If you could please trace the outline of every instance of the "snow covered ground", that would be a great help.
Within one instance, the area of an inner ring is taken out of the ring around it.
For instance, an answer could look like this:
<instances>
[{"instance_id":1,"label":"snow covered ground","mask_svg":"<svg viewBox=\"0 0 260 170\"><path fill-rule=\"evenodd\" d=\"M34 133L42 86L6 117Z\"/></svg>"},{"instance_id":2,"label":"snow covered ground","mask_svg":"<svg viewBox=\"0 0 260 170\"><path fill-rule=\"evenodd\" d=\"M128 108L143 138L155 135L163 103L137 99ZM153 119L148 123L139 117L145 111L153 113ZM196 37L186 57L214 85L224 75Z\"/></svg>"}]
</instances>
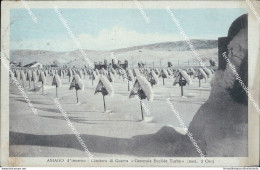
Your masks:
<instances>
[{"instance_id":1,"label":"snow covered ground","mask_svg":"<svg viewBox=\"0 0 260 170\"><path fill-rule=\"evenodd\" d=\"M184 86L184 97L181 97L181 90L179 86L172 86L174 78L165 79L165 86L162 85L162 78L159 79L160 83L159 86L154 86L154 101L143 100L151 115L145 115L145 120L141 121L140 101L136 98L129 99L129 94L127 82L117 75L115 75L116 82L112 83L115 93L113 97L107 96L105 98L108 112L104 112L102 95L100 93L94 96L95 88L98 82L95 79L93 87L91 81L87 76L83 80L85 87L85 91L78 91L80 104L76 104L76 95L75 90L69 90L69 82L68 77L62 78L63 86L58 89L59 97L59 102L88 148L94 157L101 156L172 156L171 148L177 146L170 145L169 140L177 140L171 139L170 134L159 132L163 129L167 131L173 127L178 131L182 131L182 127L179 123L175 115L171 110L170 106L166 103L166 99L169 98L185 124L188 127L193 117L200 107L208 98L211 90L210 79L201 81L202 87L199 88L198 79L193 79L193 84L189 86ZM26 92L32 103L38 111L38 115L35 116L15 85L10 84L10 156L32 157L57 156L87 156L82 147L68 125L62 114L56 106L54 102L55 94L55 86L51 86L52 78L47 75L47 84L45 88L46 95L43 96L40 87L42 83L38 83L38 87L35 93L32 89L28 89L28 82L26 82ZM131 88L134 82L130 82Z\"/></svg>"}]
</instances>

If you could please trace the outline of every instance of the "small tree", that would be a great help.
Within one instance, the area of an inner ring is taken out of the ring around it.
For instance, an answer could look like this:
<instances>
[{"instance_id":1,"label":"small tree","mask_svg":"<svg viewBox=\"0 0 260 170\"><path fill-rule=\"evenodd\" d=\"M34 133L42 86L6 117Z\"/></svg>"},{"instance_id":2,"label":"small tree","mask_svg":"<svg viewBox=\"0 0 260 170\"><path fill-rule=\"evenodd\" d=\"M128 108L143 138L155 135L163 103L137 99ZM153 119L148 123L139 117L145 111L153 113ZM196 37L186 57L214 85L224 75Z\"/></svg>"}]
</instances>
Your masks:
<instances>
[{"instance_id":1,"label":"small tree","mask_svg":"<svg viewBox=\"0 0 260 170\"><path fill-rule=\"evenodd\" d=\"M98 77L100 74L98 70L99 69L95 69L95 72Z\"/></svg>"},{"instance_id":2,"label":"small tree","mask_svg":"<svg viewBox=\"0 0 260 170\"><path fill-rule=\"evenodd\" d=\"M158 76L160 74L160 70L157 68L155 68L154 71Z\"/></svg>"},{"instance_id":3,"label":"small tree","mask_svg":"<svg viewBox=\"0 0 260 170\"><path fill-rule=\"evenodd\" d=\"M130 91L130 87L129 83L130 81L134 81L134 76L131 69L128 69L127 71L127 75L128 79L127 77L128 83L128 91Z\"/></svg>"},{"instance_id":4,"label":"small tree","mask_svg":"<svg viewBox=\"0 0 260 170\"><path fill-rule=\"evenodd\" d=\"M169 67L167 70L169 76L173 75L173 73L171 69Z\"/></svg>"},{"instance_id":5,"label":"small tree","mask_svg":"<svg viewBox=\"0 0 260 170\"><path fill-rule=\"evenodd\" d=\"M141 109L142 120L144 120L142 101L142 100L147 98L148 101L152 101L154 96L152 88L150 84L145 77L141 76L142 75L137 75L136 80L130 93L129 99L137 95L140 101L140 105Z\"/></svg>"},{"instance_id":6,"label":"small tree","mask_svg":"<svg viewBox=\"0 0 260 170\"><path fill-rule=\"evenodd\" d=\"M20 71L19 70L15 70L15 76L17 80L20 80L21 78Z\"/></svg>"},{"instance_id":7,"label":"small tree","mask_svg":"<svg viewBox=\"0 0 260 170\"><path fill-rule=\"evenodd\" d=\"M43 71L42 71L39 76L39 82L42 82L42 95L44 95L44 85L47 84L46 77Z\"/></svg>"},{"instance_id":8,"label":"small tree","mask_svg":"<svg viewBox=\"0 0 260 170\"><path fill-rule=\"evenodd\" d=\"M208 79L212 74L211 70L209 70L209 69L205 67L204 69L203 67L203 71L206 73Z\"/></svg>"},{"instance_id":9,"label":"small tree","mask_svg":"<svg viewBox=\"0 0 260 170\"><path fill-rule=\"evenodd\" d=\"M115 80L115 79L112 73L110 72L108 72L107 77L110 82L114 82Z\"/></svg>"},{"instance_id":10,"label":"small tree","mask_svg":"<svg viewBox=\"0 0 260 170\"><path fill-rule=\"evenodd\" d=\"M149 81L152 87L157 84L158 85L159 84L159 80L158 77L154 71L152 70L149 75L151 75L149 77Z\"/></svg>"},{"instance_id":11,"label":"small tree","mask_svg":"<svg viewBox=\"0 0 260 170\"><path fill-rule=\"evenodd\" d=\"M25 88L24 83L26 81L26 77L24 72L25 71L21 70L20 74L21 76L23 88L24 86Z\"/></svg>"},{"instance_id":12,"label":"small tree","mask_svg":"<svg viewBox=\"0 0 260 170\"><path fill-rule=\"evenodd\" d=\"M111 83L109 81L106 77L101 75L100 78L100 80L97 86L94 94L96 94L100 92L103 96L104 110L105 113L106 111L105 97L106 95L113 96L114 92L114 90Z\"/></svg>"},{"instance_id":13,"label":"small tree","mask_svg":"<svg viewBox=\"0 0 260 170\"><path fill-rule=\"evenodd\" d=\"M187 72L190 77L196 73L194 69L193 68L189 68L188 70L187 68Z\"/></svg>"},{"instance_id":14,"label":"small tree","mask_svg":"<svg viewBox=\"0 0 260 170\"><path fill-rule=\"evenodd\" d=\"M59 77L62 77L63 73L63 70L59 69L58 72ZM54 77L56 75L55 73Z\"/></svg>"},{"instance_id":15,"label":"small tree","mask_svg":"<svg viewBox=\"0 0 260 170\"><path fill-rule=\"evenodd\" d=\"M108 71L103 68L102 67L101 72L103 75L108 75Z\"/></svg>"},{"instance_id":16,"label":"small tree","mask_svg":"<svg viewBox=\"0 0 260 170\"><path fill-rule=\"evenodd\" d=\"M86 75L86 70L84 69L82 69L82 72L84 76L84 80Z\"/></svg>"},{"instance_id":17,"label":"small tree","mask_svg":"<svg viewBox=\"0 0 260 170\"><path fill-rule=\"evenodd\" d=\"M133 71L134 76L136 77L136 76L141 74L138 68L134 68Z\"/></svg>"},{"instance_id":18,"label":"small tree","mask_svg":"<svg viewBox=\"0 0 260 170\"><path fill-rule=\"evenodd\" d=\"M112 74L116 75L115 74L116 72L115 71L112 67L111 70Z\"/></svg>"},{"instance_id":19,"label":"small tree","mask_svg":"<svg viewBox=\"0 0 260 170\"><path fill-rule=\"evenodd\" d=\"M93 70L91 76L90 77L92 81L92 87L93 85L94 79L95 81L98 77L98 74L97 76L96 71Z\"/></svg>"},{"instance_id":20,"label":"small tree","mask_svg":"<svg viewBox=\"0 0 260 170\"><path fill-rule=\"evenodd\" d=\"M177 71L176 69L173 75L174 79L175 78L179 75L179 68Z\"/></svg>"},{"instance_id":21,"label":"small tree","mask_svg":"<svg viewBox=\"0 0 260 170\"><path fill-rule=\"evenodd\" d=\"M48 75L48 71L46 70L44 71L46 78Z\"/></svg>"},{"instance_id":22,"label":"small tree","mask_svg":"<svg viewBox=\"0 0 260 170\"><path fill-rule=\"evenodd\" d=\"M62 70L63 79L64 77L65 79L66 70Z\"/></svg>"},{"instance_id":23,"label":"small tree","mask_svg":"<svg viewBox=\"0 0 260 170\"><path fill-rule=\"evenodd\" d=\"M33 71L32 76L32 80L34 83L34 91L36 90L36 86L35 88L37 81L38 83L38 77L36 71Z\"/></svg>"},{"instance_id":24,"label":"small tree","mask_svg":"<svg viewBox=\"0 0 260 170\"><path fill-rule=\"evenodd\" d=\"M84 89L84 85L82 81L79 76L79 75L76 74L73 78L71 83L70 86L69 90L73 90L75 87L76 93L77 103L79 103L78 100L79 102L78 97L78 92L76 91L81 90L83 91Z\"/></svg>"},{"instance_id":25,"label":"small tree","mask_svg":"<svg viewBox=\"0 0 260 170\"><path fill-rule=\"evenodd\" d=\"M68 74L69 77L69 83L70 81L71 76L73 76L73 74L71 68L70 70L69 68L67 76Z\"/></svg>"},{"instance_id":26,"label":"small tree","mask_svg":"<svg viewBox=\"0 0 260 170\"><path fill-rule=\"evenodd\" d=\"M213 69L209 68L209 70L210 70L213 75L215 71Z\"/></svg>"},{"instance_id":27,"label":"small tree","mask_svg":"<svg viewBox=\"0 0 260 170\"><path fill-rule=\"evenodd\" d=\"M205 78L204 79L206 80L207 79L207 75L206 74L203 70L204 69L199 68L196 73L195 73L193 78L197 77L199 80L199 87L201 87L201 81L200 83L201 79Z\"/></svg>"},{"instance_id":28,"label":"small tree","mask_svg":"<svg viewBox=\"0 0 260 170\"><path fill-rule=\"evenodd\" d=\"M80 71L79 69L78 74L82 80L83 77L83 74L81 69Z\"/></svg>"},{"instance_id":29,"label":"small tree","mask_svg":"<svg viewBox=\"0 0 260 170\"><path fill-rule=\"evenodd\" d=\"M188 75L184 70L180 70L178 73L178 74L173 84L173 86L177 84L178 83L181 88L181 96L183 96L183 87L187 85L185 84L189 84L189 86L192 82L192 81Z\"/></svg>"},{"instance_id":30,"label":"small tree","mask_svg":"<svg viewBox=\"0 0 260 170\"><path fill-rule=\"evenodd\" d=\"M54 75L52 82L52 85L55 85L56 87L56 98L58 98L58 88L62 86L61 80L59 76L57 75L58 74Z\"/></svg>"},{"instance_id":31,"label":"small tree","mask_svg":"<svg viewBox=\"0 0 260 170\"><path fill-rule=\"evenodd\" d=\"M169 77L169 75L167 71L165 70L167 69L162 69L160 77L164 78L163 79L163 85L165 85L164 79Z\"/></svg>"},{"instance_id":32,"label":"small tree","mask_svg":"<svg viewBox=\"0 0 260 170\"><path fill-rule=\"evenodd\" d=\"M50 69L49 72L51 77L52 76L54 75L54 70Z\"/></svg>"},{"instance_id":33,"label":"small tree","mask_svg":"<svg viewBox=\"0 0 260 170\"><path fill-rule=\"evenodd\" d=\"M31 70L28 70L26 78L27 81L29 81L29 88L31 88L32 75Z\"/></svg>"}]
</instances>

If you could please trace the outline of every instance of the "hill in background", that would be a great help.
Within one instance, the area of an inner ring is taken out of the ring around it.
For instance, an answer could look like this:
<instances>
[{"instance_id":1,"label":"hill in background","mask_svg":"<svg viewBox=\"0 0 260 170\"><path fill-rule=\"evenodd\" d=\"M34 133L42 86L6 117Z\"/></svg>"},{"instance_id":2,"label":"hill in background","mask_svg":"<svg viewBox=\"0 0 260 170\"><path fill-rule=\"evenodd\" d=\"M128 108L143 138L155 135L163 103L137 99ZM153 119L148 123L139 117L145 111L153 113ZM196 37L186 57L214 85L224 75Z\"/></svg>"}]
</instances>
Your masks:
<instances>
[{"instance_id":1,"label":"hill in background","mask_svg":"<svg viewBox=\"0 0 260 170\"><path fill-rule=\"evenodd\" d=\"M178 41L174 42L168 42L145 45L131 47L127 48L117 49L109 51L102 51L84 50L87 55L92 62L104 61L106 58L110 63L112 59L111 54L113 52L114 57L120 60L128 60L130 66L136 66L137 62L141 61L145 63L149 66L160 66L158 65L166 66L168 61L172 62L175 66L176 64L185 65L189 64L192 65L199 65L198 61L194 55L186 41ZM41 50L11 50L10 55L11 61L19 62L23 62L24 65L32 62L37 61L43 64L51 64L55 61L59 64L64 65L66 64L70 66L74 65L77 66L83 66L88 63L82 61L83 56L81 54L79 50L66 52L60 52ZM217 44L218 46L217 40L191 40L194 47L203 61L207 62L211 59L217 60L218 55Z\"/></svg>"}]
</instances>

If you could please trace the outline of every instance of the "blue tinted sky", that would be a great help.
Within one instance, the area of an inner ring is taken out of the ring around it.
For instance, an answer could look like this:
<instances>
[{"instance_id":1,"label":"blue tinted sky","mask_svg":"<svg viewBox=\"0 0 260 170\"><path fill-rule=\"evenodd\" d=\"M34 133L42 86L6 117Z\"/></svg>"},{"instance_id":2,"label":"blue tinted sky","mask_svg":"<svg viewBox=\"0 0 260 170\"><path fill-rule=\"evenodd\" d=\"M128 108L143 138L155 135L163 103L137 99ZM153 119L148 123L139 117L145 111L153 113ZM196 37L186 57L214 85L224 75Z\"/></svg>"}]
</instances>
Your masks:
<instances>
[{"instance_id":1,"label":"blue tinted sky","mask_svg":"<svg viewBox=\"0 0 260 170\"><path fill-rule=\"evenodd\" d=\"M71 30L78 39L83 49L98 50L104 50L121 48L138 45L169 41L177 41L183 39L178 29L168 13L165 9L143 9L150 20L149 24L146 23L144 18L138 9L60 9ZM66 29L53 9L31 9L35 16L37 17L38 23L34 23L31 17L28 13L26 9L11 9L11 25L10 33L11 49L25 49L61 51L67 51L76 50L76 46L68 34ZM216 39L221 36L226 36L229 26L235 19L243 14L247 13L247 9L175 9L173 12L178 19L183 29L190 39Z\"/></svg>"}]
</instances>

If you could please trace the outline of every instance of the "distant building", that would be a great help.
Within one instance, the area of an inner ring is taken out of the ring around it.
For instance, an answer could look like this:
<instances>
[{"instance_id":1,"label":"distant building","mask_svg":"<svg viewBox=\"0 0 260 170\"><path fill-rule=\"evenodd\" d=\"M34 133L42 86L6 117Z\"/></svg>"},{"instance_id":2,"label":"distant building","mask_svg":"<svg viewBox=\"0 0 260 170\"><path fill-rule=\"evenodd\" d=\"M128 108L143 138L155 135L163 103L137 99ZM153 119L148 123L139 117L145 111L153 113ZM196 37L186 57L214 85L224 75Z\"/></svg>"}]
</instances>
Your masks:
<instances>
[{"instance_id":1,"label":"distant building","mask_svg":"<svg viewBox=\"0 0 260 170\"><path fill-rule=\"evenodd\" d=\"M36 62L33 62L24 66L24 67L31 68L43 68L43 64L40 63L35 61Z\"/></svg>"},{"instance_id":2,"label":"distant building","mask_svg":"<svg viewBox=\"0 0 260 170\"><path fill-rule=\"evenodd\" d=\"M13 67L17 67L18 65L16 62L12 61L10 61L10 66Z\"/></svg>"},{"instance_id":3,"label":"distant building","mask_svg":"<svg viewBox=\"0 0 260 170\"><path fill-rule=\"evenodd\" d=\"M54 66L54 68L58 68L59 66L58 61L57 60L53 61L53 63L49 66L53 68Z\"/></svg>"},{"instance_id":4,"label":"distant building","mask_svg":"<svg viewBox=\"0 0 260 170\"><path fill-rule=\"evenodd\" d=\"M53 69L54 66L54 68L58 68L59 66L56 64L52 64L50 65Z\"/></svg>"},{"instance_id":5,"label":"distant building","mask_svg":"<svg viewBox=\"0 0 260 170\"><path fill-rule=\"evenodd\" d=\"M19 62L18 67L23 67L23 62Z\"/></svg>"}]
</instances>

